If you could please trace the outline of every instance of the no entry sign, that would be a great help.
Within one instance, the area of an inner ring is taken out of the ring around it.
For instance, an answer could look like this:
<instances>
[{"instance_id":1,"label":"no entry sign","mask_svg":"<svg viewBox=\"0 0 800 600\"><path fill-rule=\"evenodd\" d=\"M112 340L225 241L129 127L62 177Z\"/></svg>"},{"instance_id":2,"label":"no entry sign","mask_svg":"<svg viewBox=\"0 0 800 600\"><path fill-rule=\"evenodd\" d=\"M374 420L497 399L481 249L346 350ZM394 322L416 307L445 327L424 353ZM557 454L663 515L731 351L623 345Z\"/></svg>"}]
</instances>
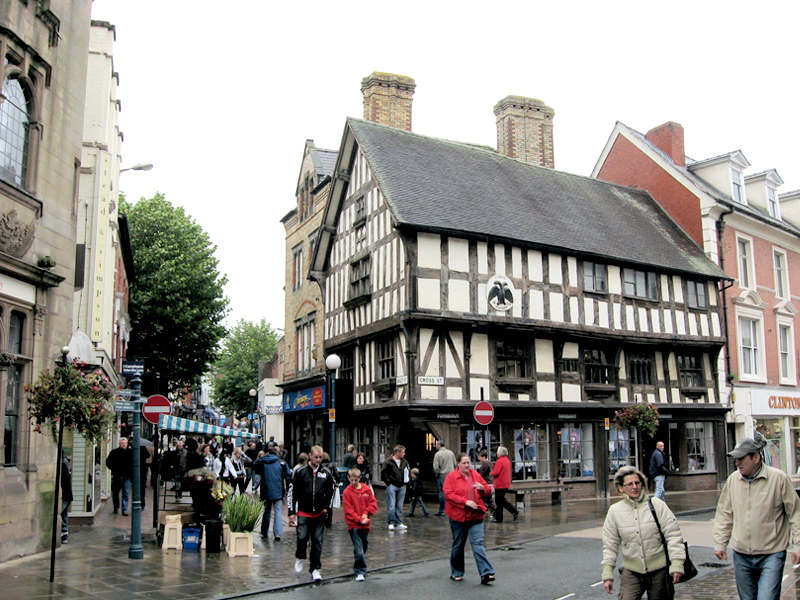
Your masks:
<instances>
[{"instance_id":1,"label":"no entry sign","mask_svg":"<svg viewBox=\"0 0 800 600\"><path fill-rule=\"evenodd\" d=\"M161 414L171 414L171 403L167 398L161 395L153 395L147 399L142 408L142 414L147 421L153 424L158 424L159 419Z\"/></svg>"},{"instance_id":2,"label":"no entry sign","mask_svg":"<svg viewBox=\"0 0 800 600\"><path fill-rule=\"evenodd\" d=\"M474 406L473 413L474 417L477 423L481 425L488 425L493 421L494 415L494 410L491 404L486 401L481 401Z\"/></svg>"}]
</instances>

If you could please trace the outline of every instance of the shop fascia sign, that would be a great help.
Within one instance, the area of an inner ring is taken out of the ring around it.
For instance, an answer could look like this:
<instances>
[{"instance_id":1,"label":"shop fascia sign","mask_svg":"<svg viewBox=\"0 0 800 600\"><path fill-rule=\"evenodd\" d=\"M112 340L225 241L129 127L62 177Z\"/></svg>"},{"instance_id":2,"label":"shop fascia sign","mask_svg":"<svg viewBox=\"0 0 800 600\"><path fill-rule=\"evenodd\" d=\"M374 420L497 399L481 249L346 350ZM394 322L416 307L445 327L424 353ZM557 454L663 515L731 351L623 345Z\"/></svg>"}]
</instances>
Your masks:
<instances>
[{"instance_id":1,"label":"shop fascia sign","mask_svg":"<svg viewBox=\"0 0 800 600\"><path fill-rule=\"evenodd\" d=\"M754 416L774 413L775 414L795 414L800 413L800 394L788 394L786 389L765 388L763 389L752 389L752 412Z\"/></svg>"}]
</instances>

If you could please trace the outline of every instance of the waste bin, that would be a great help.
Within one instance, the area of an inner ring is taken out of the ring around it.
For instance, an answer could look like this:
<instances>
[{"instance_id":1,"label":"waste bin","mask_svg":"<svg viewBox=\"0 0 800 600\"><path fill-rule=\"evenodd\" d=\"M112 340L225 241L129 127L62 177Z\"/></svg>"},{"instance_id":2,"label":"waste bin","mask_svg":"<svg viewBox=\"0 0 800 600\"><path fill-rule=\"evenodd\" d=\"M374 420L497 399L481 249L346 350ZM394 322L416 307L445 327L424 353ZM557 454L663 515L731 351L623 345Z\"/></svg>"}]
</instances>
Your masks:
<instances>
[{"instance_id":1,"label":"waste bin","mask_svg":"<svg viewBox=\"0 0 800 600\"><path fill-rule=\"evenodd\" d=\"M217 519L207 519L205 525L205 535L207 536L206 543L206 553L219 553L221 548L222 528L222 521Z\"/></svg>"}]
</instances>

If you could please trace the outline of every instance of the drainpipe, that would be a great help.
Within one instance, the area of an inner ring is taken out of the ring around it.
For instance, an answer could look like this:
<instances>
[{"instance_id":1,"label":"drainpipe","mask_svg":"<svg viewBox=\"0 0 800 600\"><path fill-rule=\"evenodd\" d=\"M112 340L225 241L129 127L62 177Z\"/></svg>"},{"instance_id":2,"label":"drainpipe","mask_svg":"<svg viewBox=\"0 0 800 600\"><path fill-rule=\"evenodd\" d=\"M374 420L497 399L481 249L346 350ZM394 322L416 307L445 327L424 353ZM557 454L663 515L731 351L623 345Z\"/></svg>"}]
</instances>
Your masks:
<instances>
[{"instance_id":1,"label":"drainpipe","mask_svg":"<svg viewBox=\"0 0 800 600\"><path fill-rule=\"evenodd\" d=\"M730 347L728 319L728 311L726 290L733 286L733 281L722 286L720 290L722 295L723 320L726 336L725 344L726 358L726 378L728 385L732 385L733 376L731 372ZM723 219L734 212L734 207L729 207L726 211L722 212L716 221L718 248L719 266L724 272L724 256L723 235L726 224Z\"/></svg>"}]
</instances>

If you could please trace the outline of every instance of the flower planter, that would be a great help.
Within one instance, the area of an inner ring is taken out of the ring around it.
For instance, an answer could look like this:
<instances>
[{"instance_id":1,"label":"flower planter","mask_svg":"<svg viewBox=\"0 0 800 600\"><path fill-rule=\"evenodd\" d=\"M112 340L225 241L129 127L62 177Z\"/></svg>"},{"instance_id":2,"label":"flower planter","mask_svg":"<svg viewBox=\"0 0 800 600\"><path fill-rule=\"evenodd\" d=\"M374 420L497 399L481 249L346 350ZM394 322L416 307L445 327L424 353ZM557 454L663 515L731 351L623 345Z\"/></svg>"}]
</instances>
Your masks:
<instances>
[{"instance_id":1,"label":"flower planter","mask_svg":"<svg viewBox=\"0 0 800 600\"><path fill-rule=\"evenodd\" d=\"M227 555L230 557L249 556L250 557L254 556L253 543L253 536L252 532L241 533L239 532L230 532L229 535L228 542L226 545Z\"/></svg>"},{"instance_id":2,"label":"flower planter","mask_svg":"<svg viewBox=\"0 0 800 600\"><path fill-rule=\"evenodd\" d=\"M222 528L223 540L223 544L225 548L228 548L230 539L230 529L228 525L227 524L223 524Z\"/></svg>"}]
</instances>

